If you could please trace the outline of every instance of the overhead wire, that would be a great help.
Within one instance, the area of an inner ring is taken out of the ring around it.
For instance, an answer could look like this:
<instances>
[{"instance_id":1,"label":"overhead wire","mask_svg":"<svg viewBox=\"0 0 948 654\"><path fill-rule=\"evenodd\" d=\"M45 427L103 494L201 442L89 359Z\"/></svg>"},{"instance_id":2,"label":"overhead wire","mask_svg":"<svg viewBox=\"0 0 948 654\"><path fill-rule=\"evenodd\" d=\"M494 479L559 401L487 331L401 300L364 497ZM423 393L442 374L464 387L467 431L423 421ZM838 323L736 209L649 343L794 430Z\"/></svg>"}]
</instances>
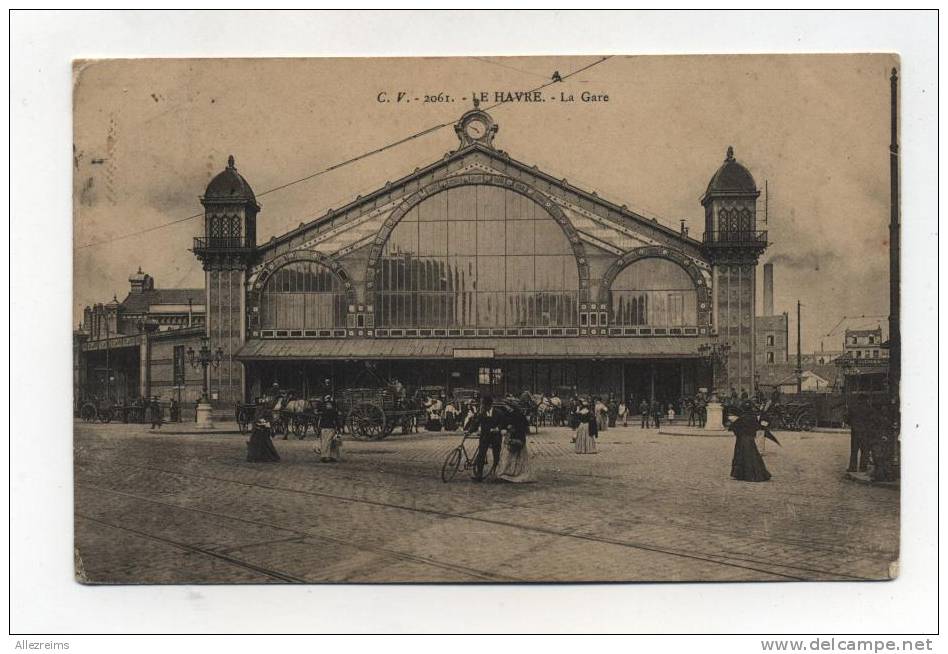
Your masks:
<instances>
[{"instance_id":1,"label":"overhead wire","mask_svg":"<svg viewBox=\"0 0 948 654\"><path fill-rule=\"evenodd\" d=\"M256 194L256 198L266 195L315 178L374 155L380 153L454 124L456 120L451 120L425 129L406 137L338 163L308 175L268 189ZM134 232L75 246L74 251L111 243L141 235L205 216L202 212ZM564 81L609 59L614 55L606 55L589 64L563 75L558 79L553 79L528 91L530 93L538 91L552 85ZM507 103L500 101L488 106L484 110L490 110Z\"/></svg>"}]
</instances>

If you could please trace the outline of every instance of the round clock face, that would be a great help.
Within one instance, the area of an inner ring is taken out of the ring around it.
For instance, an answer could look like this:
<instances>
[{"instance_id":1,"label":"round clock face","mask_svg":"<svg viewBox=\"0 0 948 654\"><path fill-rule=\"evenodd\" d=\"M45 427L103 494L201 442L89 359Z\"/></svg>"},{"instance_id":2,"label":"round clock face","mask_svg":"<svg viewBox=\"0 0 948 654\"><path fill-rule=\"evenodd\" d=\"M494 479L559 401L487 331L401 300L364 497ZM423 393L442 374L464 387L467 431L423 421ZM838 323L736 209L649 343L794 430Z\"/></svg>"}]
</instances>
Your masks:
<instances>
[{"instance_id":1,"label":"round clock face","mask_svg":"<svg viewBox=\"0 0 948 654\"><path fill-rule=\"evenodd\" d=\"M469 137L475 140L479 140L485 136L487 132L487 125L481 120L475 119L470 121L469 121L465 127L465 131Z\"/></svg>"}]
</instances>

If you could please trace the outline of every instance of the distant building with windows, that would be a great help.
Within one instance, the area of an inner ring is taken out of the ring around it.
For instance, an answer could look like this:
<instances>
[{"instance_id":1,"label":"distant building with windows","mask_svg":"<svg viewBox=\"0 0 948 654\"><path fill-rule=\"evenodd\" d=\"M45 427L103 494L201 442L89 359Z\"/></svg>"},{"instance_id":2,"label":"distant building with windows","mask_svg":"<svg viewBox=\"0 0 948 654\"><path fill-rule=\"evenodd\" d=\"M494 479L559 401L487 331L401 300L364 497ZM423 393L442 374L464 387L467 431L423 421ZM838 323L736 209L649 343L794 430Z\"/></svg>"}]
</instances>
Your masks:
<instances>
[{"instance_id":1,"label":"distant building with windows","mask_svg":"<svg viewBox=\"0 0 948 654\"><path fill-rule=\"evenodd\" d=\"M844 353L848 358L856 360L863 359L873 359L888 358L888 347L884 345L882 326L872 329L846 329L844 339Z\"/></svg>"},{"instance_id":2,"label":"distant building with windows","mask_svg":"<svg viewBox=\"0 0 948 654\"><path fill-rule=\"evenodd\" d=\"M198 349L205 330L205 288L155 288L155 279L140 269L129 278L130 290L121 302L114 296L111 302L84 307L82 322L73 335L74 363L74 392L77 399L94 399L129 402L140 397L158 396L163 400L177 399L186 410L201 394L201 370L192 369L186 359L187 347Z\"/></svg>"}]
</instances>

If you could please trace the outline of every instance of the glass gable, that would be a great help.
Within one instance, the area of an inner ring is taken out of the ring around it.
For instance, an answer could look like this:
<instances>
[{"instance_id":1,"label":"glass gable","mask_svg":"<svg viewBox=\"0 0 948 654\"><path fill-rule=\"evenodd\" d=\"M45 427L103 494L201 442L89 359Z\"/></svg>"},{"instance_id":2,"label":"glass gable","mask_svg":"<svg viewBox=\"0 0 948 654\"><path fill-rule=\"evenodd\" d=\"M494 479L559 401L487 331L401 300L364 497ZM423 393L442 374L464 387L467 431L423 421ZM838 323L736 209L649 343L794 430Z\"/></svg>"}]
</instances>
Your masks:
<instances>
[{"instance_id":1,"label":"glass gable","mask_svg":"<svg viewBox=\"0 0 948 654\"><path fill-rule=\"evenodd\" d=\"M377 273L376 325L390 327L497 327L576 326L579 281L578 268L569 242L561 227L535 202L511 190L490 186L463 186L449 189L429 198L410 210L395 227L385 245Z\"/></svg>"}]
</instances>

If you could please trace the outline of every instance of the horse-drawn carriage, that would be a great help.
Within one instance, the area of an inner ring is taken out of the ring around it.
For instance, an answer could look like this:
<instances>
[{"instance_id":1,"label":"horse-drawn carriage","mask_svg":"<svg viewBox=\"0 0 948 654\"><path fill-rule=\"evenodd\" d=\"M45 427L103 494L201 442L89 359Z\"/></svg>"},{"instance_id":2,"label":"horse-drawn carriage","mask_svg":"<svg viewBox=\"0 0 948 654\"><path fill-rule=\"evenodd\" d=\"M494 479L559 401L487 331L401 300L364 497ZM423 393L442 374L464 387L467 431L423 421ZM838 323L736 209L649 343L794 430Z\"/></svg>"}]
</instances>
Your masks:
<instances>
[{"instance_id":1,"label":"horse-drawn carriage","mask_svg":"<svg viewBox=\"0 0 948 654\"><path fill-rule=\"evenodd\" d=\"M817 417L815 409L811 403L803 402L779 402L770 406L766 412L769 417L772 430L802 431L811 431L817 423Z\"/></svg>"},{"instance_id":2,"label":"horse-drawn carriage","mask_svg":"<svg viewBox=\"0 0 948 654\"><path fill-rule=\"evenodd\" d=\"M412 400L401 398L392 386L381 388L352 388L344 390L339 400L339 414L345 416L344 423L350 435L357 439L376 440L387 437L399 426L406 435L414 428L418 420L424 418L426 412Z\"/></svg>"},{"instance_id":3,"label":"horse-drawn carriage","mask_svg":"<svg viewBox=\"0 0 948 654\"><path fill-rule=\"evenodd\" d=\"M276 401L269 398L259 398L255 403L235 403L235 419L242 434L250 431L257 420L264 419L269 422L274 434L286 434L286 426L279 411L274 409Z\"/></svg>"},{"instance_id":4,"label":"horse-drawn carriage","mask_svg":"<svg viewBox=\"0 0 948 654\"><path fill-rule=\"evenodd\" d=\"M124 406L110 400L105 400L98 398L87 399L80 403L78 414L79 418L86 422L95 422L108 423L114 420L121 423L125 418Z\"/></svg>"}]
</instances>

